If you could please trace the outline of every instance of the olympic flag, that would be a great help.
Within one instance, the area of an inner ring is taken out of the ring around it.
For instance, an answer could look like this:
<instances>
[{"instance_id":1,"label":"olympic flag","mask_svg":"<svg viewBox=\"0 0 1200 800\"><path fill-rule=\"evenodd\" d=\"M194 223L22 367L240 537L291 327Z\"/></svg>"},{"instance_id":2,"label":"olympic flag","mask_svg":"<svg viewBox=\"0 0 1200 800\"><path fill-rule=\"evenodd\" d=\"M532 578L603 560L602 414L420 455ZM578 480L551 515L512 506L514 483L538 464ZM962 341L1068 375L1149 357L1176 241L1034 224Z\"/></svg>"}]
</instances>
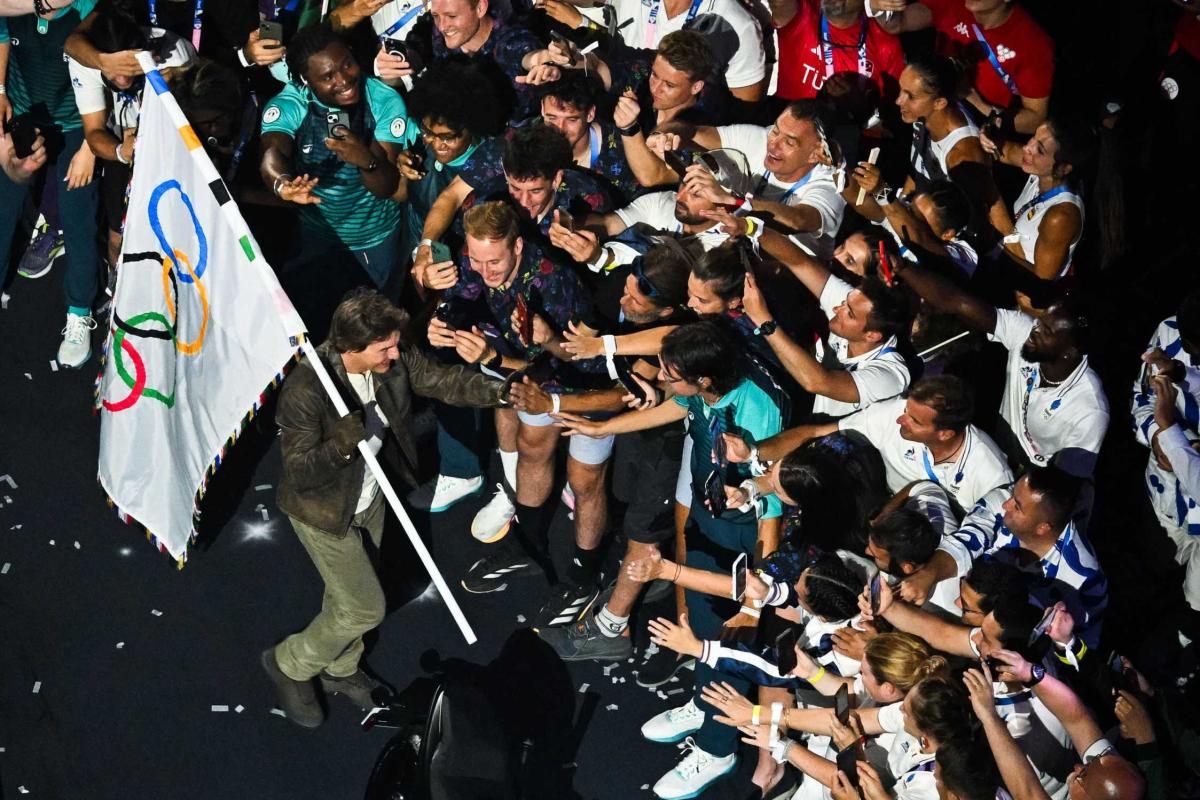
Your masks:
<instances>
[{"instance_id":1,"label":"olympic flag","mask_svg":"<svg viewBox=\"0 0 1200 800\"><path fill-rule=\"evenodd\" d=\"M101 419L99 482L121 514L140 523L182 565L194 530L194 515L208 479L219 465L223 452L298 351L306 329L255 242L228 191L152 62L143 64L147 71L117 285L96 401Z\"/></svg>"}]
</instances>

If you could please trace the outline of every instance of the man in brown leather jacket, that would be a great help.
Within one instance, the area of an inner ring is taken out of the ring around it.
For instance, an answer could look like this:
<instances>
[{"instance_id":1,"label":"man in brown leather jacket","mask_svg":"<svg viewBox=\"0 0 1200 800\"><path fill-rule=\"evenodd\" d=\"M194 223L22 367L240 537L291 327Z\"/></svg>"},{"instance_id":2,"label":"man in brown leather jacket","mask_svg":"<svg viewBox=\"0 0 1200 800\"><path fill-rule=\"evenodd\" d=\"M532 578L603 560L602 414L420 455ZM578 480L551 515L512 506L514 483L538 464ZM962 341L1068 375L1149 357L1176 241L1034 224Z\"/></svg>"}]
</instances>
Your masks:
<instances>
[{"instance_id":1,"label":"man in brown leather jacket","mask_svg":"<svg viewBox=\"0 0 1200 800\"><path fill-rule=\"evenodd\" d=\"M365 439L390 474L413 486L417 455L410 419L413 393L456 405L493 406L500 404L503 384L461 366L445 366L431 360L400 335L408 321L406 314L375 290L358 289L347 295L334 312L328 340L317 350L352 413L340 419L307 358L296 365L281 389L276 418L282 433L283 474L278 491L277 504L287 515L325 583L322 609L308 627L261 654L264 667L277 689L281 706L291 721L308 728L319 726L324 717L312 680L316 676L328 694L343 694L364 709L372 708L371 691L381 684L361 670L362 635L382 623L386 606L382 587L363 545L364 532L379 548L384 521L384 498L356 446Z\"/></svg>"}]
</instances>

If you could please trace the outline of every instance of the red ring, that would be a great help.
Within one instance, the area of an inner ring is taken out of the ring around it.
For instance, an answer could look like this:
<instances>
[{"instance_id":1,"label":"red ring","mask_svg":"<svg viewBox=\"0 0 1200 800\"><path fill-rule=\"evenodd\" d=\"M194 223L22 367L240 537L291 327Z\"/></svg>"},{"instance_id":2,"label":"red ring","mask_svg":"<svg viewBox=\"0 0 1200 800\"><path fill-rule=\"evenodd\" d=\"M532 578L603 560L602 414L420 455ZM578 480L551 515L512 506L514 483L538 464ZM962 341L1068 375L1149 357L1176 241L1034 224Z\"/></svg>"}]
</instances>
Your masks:
<instances>
[{"instance_id":1,"label":"red ring","mask_svg":"<svg viewBox=\"0 0 1200 800\"><path fill-rule=\"evenodd\" d=\"M111 412L116 412L124 410L133 406L141 396L147 382L147 373L142 358L127 338L122 337L121 344L122 351L128 355L135 368L135 378L133 386L126 398L116 403L111 403L107 401L102 401L103 408Z\"/></svg>"}]
</instances>

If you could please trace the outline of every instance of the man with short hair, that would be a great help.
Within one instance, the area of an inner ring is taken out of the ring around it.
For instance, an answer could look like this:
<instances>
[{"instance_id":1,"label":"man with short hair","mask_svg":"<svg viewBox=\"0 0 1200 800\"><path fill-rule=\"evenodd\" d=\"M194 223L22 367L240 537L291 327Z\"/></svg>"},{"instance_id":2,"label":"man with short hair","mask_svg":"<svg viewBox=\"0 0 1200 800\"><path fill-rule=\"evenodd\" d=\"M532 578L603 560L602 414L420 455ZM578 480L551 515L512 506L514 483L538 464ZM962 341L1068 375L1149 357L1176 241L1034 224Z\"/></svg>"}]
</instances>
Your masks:
<instances>
[{"instance_id":1,"label":"man with short hair","mask_svg":"<svg viewBox=\"0 0 1200 800\"><path fill-rule=\"evenodd\" d=\"M935 555L944 538L952 535L958 529L958 518L953 510L953 502L946 491L935 482L925 480L914 482L897 494L870 523L866 554L884 574L897 581L917 571ZM958 576L938 582L931 592L925 608L955 619L961 615L959 604L959 580Z\"/></svg>"},{"instance_id":2,"label":"man with short hair","mask_svg":"<svg viewBox=\"0 0 1200 800\"><path fill-rule=\"evenodd\" d=\"M384 499L357 446L364 441L391 473L412 486L419 457L410 419L413 394L461 405L494 406L501 402L501 383L462 367L439 365L401 337L408 316L375 290L360 289L346 295L333 314L328 340L317 349L325 369L353 409L347 416L339 417L312 364L302 359L289 374L280 392L276 420L280 428L283 469L277 500L320 573L325 587L321 611L307 627L262 654L262 664L277 690L280 706L294 723L310 728L320 726L324 716L311 680L319 675L324 692L344 695L365 711L376 705L370 694L382 684L361 669L362 636L380 624L385 614L384 593L364 546L366 536L379 548L384 526Z\"/></svg>"}]
</instances>

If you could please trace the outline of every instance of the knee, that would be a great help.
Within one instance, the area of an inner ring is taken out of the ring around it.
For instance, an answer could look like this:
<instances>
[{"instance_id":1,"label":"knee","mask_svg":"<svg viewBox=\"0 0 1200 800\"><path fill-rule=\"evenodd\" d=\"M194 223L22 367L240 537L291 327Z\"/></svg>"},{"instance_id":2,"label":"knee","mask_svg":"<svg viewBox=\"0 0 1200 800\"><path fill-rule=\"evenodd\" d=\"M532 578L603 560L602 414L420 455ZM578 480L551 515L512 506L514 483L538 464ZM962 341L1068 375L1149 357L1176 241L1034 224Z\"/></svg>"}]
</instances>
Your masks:
<instances>
[{"instance_id":1,"label":"knee","mask_svg":"<svg viewBox=\"0 0 1200 800\"><path fill-rule=\"evenodd\" d=\"M625 553L625 560L628 561L649 557L659 551L658 545L628 540Z\"/></svg>"},{"instance_id":2,"label":"knee","mask_svg":"<svg viewBox=\"0 0 1200 800\"><path fill-rule=\"evenodd\" d=\"M604 487L604 479L606 463L595 465L584 464L573 459L568 459L568 482L577 497L597 497L602 495Z\"/></svg>"},{"instance_id":3,"label":"knee","mask_svg":"<svg viewBox=\"0 0 1200 800\"><path fill-rule=\"evenodd\" d=\"M342 629L356 636L361 635L379 626L383 621L385 614L385 599L381 588L375 587L370 591L365 591L344 602L338 604L334 611L335 618Z\"/></svg>"}]
</instances>

